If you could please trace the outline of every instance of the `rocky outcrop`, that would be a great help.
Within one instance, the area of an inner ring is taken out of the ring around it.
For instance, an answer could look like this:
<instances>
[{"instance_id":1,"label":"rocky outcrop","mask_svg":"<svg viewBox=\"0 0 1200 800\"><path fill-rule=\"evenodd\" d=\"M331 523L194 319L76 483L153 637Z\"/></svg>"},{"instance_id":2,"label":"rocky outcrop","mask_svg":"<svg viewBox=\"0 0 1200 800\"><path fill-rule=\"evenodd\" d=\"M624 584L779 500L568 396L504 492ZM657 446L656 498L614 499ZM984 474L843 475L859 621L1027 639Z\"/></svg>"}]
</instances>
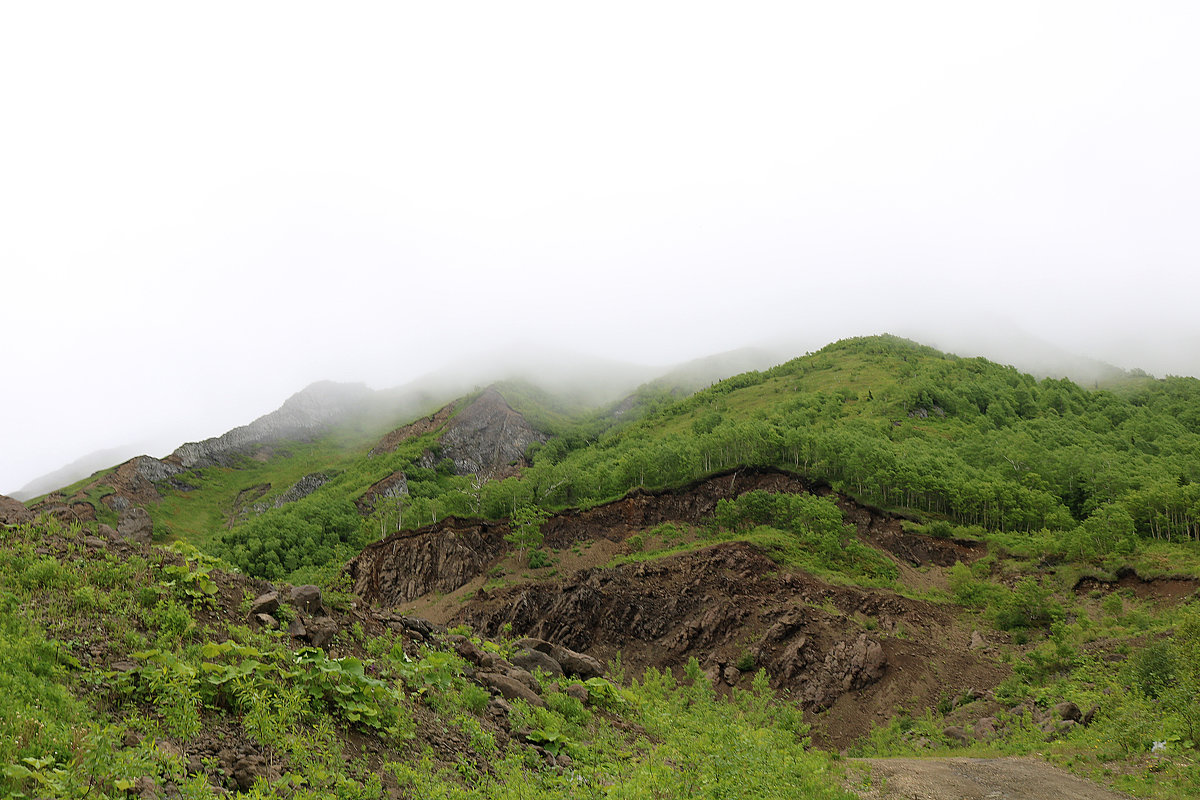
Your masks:
<instances>
[{"instance_id":1,"label":"rocky outcrop","mask_svg":"<svg viewBox=\"0 0 1200 800\"><path fill-rule=\"evenodd\" d=\"M812 670L803 690L802 702L818 711L830 707L836 699L849 691L866 687L882 677L887 662L881 643L863 633L854 639L841 641L828 651L819 666Z\"/></svg>"},{"instance_id":2,"label":"rocky outcrop","mask_svg":"<svg viewBox=\"0 0 1200 800\"><path fill-rule=\"evenodd\" d=\"M524 463L526 449L535 442L545 442L548 437L530 426L522 415L512 409L495 388L490 387L477 399L448 421L440 439L443 456L453 461L456 473L460 475L477 474L495 477L505 473L509 466Z\"/></svg>"},{"instance_id":3,"label":"rocky outcrop","mask_svg":"<svg viewBox=\"0 0 1200 800\"><path fill-rule=\"evenodd\" d=\"M401 532L369 546L347 564L346 570L353 581L355 593L377 606L392 607L405 603L430 592L451 592L483 572L509 546L503 537L509 531L508 525L475 520L465 521L451 517L436 525L413 532Z\"/></svg>"},{"instance_id":4,"label":"rocky outcrop","mask_svg":"<svg viewBox=\"0 0 1200 800\"><path fill-rule=\"evenodd\" d=\"M463 611L460 618L480 631L498 631L506 625L535 637L519 640L513 664L540 666L553 673L541 656L547 656L565 672L589 677L601 673L598 659L582 651L616 652L660 668L681 665L694 655L715 679L735 685L742 677L734 662L745 650L747 632L776 617L748 654L750 663L767 669L775 686L795 689L806 708L823 711L844 694L870 686L884 676L888 661L882 642L864 632L848 638L836 636L845 624L829 612L788 603L787 583L761 577L775 570L775 564L744 543L727 543L683 556L604 570L587 570L560 584L534 584L515 589L485 609ZM753 585L755 603L745 596ZM570 652L585 659L573 661Z\"/></svg>"},{"instance_id":5,"label":"rocky outcrop","mask_svg":"<svg viewBox=\"0 0 1200 800\"><path fill-rule=\"evenodd\" d=\"M323 381L311 385L288 399L279 409L255 420L248 425L234 428L221 436L182 445L164 460L186 469L216 465L229 465L235 455L248 453L264 443L291 439L306 440L323 433L339 423L370 408L373 392L363 384L345 384Z\"/></svg>"},{"instance_id":6,"label":"rocky outcrop","mask_svg":"<svg viewBox=\"0 0 1200 800\"><path fill-rule=\"evenodd\" d=\"M361 514L366 516L373 512L377 503L381 498L396 497L409 494L407 478L403 471L396 471L372 485L359 497L355 500L355 504Z\"/></svg>"},{"instance_id":7,"label":"rocky outcrop","mask_svg":"<svg viewBox=\"0 0 1200 800\"><path fill-rule=\"evenodd\" d=\"M412 438L424 435L440 428L451 418L457 405L457 401L445 406L433 414L398 428L385 435L369 452L368 456L371 457L393 452L404 442Z\"/></svg>"},{"instance_id":8,"label":"rocky outcrop","mask_svg":"<svg viewBox=\"0 0 1200 800\"><path fill-rule=\"evenodd\" d=\"M345 567L354 581L355 592L371 604L389 606L408 602L429 592L452 592L484 571L511 546L503 538L511 531L506 523L448 518L436 524L413 531L400 532L368 546ZM541 529L547 546L561 548L578 541L603 538L619 542L632 533L666 522L696 523L712 514L719 501L756 489L800 492L809 490L810 484L797 477L773 470L746 470L726 473L700 480L679 489L655 491L636 490L620 500L585 510L569 510L548 518Z\"/></svg>"},{"instance_id":9,"label":"rocky outcrop","mask_svg":"<svg viewBox=\"0 0 1200 800\"><path fill-rule=\"evenodd\" d=\"M311 494L331 480L333 474L326 472L316 472L304 476L278 497L271 503L258 503L253 506L254 512L261 514L272 508L280 508L289 503L297 501Z\"/></svg>"},{"instance_id":10,"label":"rocky outcrop","mask_svg":"<svg viewBox=\"0 0 1200 800\"><path fill-rule=\"evenodd\" d=\"M34 515L23 503L8 496L0 495L0 525L8 525L13 526L34 520Z\"/></svg>"}]
</instances>

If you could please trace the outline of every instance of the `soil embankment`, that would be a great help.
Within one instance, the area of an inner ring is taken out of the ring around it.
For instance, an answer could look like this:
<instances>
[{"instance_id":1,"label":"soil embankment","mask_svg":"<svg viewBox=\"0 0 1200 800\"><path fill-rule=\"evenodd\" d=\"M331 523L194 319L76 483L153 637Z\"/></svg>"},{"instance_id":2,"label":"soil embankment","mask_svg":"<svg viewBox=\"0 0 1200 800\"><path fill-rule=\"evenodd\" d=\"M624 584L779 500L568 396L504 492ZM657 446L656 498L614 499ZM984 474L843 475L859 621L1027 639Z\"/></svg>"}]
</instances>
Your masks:
<instances>
[{"instance_id":1,"label":"soil embankment","mask_svg":"<svg viewBox=\"0 0 1200 800\"><path fill-rule=\"evenodd\" d=\"M831 584L803 572L782 568L746 542L724 542L674 555L607 568L601 565L631 536L665 522L693 525L708 521L720 500L754 490L830 493L829 488L777 470L739 470L661 492L637 491L618 501L590 509L566 511L545 521L545 545L564 552L591 547L606 556L544 578L513 567L506 523L452 519L370 545L346 567L357 595L376 606L408 609L443 624L467 623L483 635L537 636L606 661L619 655L630 676L650 667L679 671L694 657L718 686L747 688L758 669L766 669L774 688L794 696L812 716L815 738L822 744L843 748L892 715L897 707L935 706L942 696L990 688L1004 678L1008 670L971 645L971 635L950 608L888 590ZM932 574L942 566L980 555L970 544L904 533L898 519L840 496L838 503L863 540L890 554L905 572ZM504 571L505 581L487 582L490 573Z\"/></svg>"}]
</instances>

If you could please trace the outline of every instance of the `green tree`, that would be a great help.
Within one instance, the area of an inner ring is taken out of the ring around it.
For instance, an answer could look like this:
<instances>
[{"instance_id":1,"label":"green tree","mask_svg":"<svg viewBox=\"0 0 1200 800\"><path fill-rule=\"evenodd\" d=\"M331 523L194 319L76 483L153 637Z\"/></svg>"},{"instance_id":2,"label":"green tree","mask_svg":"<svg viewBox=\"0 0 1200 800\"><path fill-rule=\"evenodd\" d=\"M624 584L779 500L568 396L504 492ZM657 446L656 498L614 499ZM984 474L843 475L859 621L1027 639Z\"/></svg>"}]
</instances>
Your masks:
<instances>
[{"instance_id":1,"label":"green tree","mask_svg":"<svg viewBox=\"0 0 1200 800\"><path fill-rule=\"evenodd\" d=\"M541 529L544 520L549 516L548 512L534 505L522 505L510 517L510 533L506 535L505 539L517 547L523 557L527 551L539 548L543 541L543 535Z\"/></svg>"}]
</instances>

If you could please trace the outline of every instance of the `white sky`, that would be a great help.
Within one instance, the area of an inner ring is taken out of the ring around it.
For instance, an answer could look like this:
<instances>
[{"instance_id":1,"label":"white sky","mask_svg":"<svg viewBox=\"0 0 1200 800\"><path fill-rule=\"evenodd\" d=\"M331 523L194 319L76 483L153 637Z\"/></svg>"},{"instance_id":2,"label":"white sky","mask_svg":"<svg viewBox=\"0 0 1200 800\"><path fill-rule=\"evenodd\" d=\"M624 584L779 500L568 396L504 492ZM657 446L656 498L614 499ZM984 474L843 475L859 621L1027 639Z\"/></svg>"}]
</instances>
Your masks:
<instances>
[{"instance_id":1,"label":"white sky","mask_svg":"<svg viewBox=\"0 0 1200 800\"><path fill-rule=\"evenodd\" d=\"M1153 373L1200 374L1200 277L1200 3L1089 2L539 3L7 3L0 13L0 493L95 449L145 440L162 450L250 421L314 379L329 378L389 387L471 353L529 339L626 361L665 364L784 336L814 343L885 330L949 342L1008 330Z\"/></svg>"}]
</instances>

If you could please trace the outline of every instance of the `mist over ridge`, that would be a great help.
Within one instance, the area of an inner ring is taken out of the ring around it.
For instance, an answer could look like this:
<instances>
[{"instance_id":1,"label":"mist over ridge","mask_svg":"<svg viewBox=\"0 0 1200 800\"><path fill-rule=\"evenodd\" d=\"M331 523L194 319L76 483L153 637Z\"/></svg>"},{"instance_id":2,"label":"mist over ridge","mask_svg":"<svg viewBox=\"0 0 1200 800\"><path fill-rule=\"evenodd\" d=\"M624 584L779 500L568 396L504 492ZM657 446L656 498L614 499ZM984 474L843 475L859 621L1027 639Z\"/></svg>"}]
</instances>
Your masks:
<instances>
[{"instance_id":1,"label":"mist over ridge","mask_svg":"<svg viewBox=\"0 0 1200 800\"><path fill-rule=\"evenodd\" d=\"M579 408L592 408L614 403L643 384L658 384L693 391L735 374L767 368L818 349L831 342L760 343L664 367L631 363L528 342L463 357L400 385L375 389L364 383L319 380L293 393L274 409L241 424L194 439L159 437L159 447L117 446L86 455L54 471L35 477L16 491L0 493L25 501L138 455L178 455L184 467L204 462L207 445L229 441L225 446L261 435L264 429L298 433L322 417L334 419L351 411L376 425L405 422L486 385L511 380L527 382ZM1029 335L992 328L990 334L973 336L960 331L937 338L905 337L961 357L981 356L1039 377L1066 377L1087 388L1125 378L1128 371L1102 361L1082 356Z\"/></svg>"}]
</instances>

